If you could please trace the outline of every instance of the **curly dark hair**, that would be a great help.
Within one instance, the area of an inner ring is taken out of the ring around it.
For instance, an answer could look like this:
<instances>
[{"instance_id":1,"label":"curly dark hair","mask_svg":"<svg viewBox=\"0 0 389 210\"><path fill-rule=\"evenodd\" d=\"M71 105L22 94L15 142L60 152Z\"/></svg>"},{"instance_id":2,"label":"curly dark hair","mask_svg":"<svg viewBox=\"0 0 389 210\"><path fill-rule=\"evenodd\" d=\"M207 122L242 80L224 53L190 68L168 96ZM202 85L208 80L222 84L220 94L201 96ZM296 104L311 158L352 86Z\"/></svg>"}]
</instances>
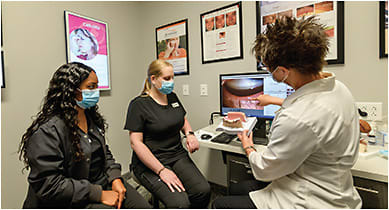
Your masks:
<instances>
[{"instance_id":1,"label":"curly dark hair","mask_svg":"<svg viewBox=\"0 0 389 210\"><path fill-rule=\"evenodd\" d=\"M75 161L79 161L85 156L80 145L80 136L77 131L78 123L78 112L76 109L76 91L84 80L88 78L90 73L95 71L90 67L78 62L72 62L72 63L61 65L56 71L51 79L47 93L43 100L43 104L40 110L35 117L32 124L28 128L22 137L18 152L19 154L19 159L24 161L25 169L29 169L29 162L26 154L27 150L26 149L29 138L37 131L39 127L53 117L57 116L64 121L69 131L69 136L72 141L75 157L74 156ZM85 110L100 129L101 129L104 134L107 127L108 127L105 120L98 111L98 105Z\"/></svg>"},{"instance_id":2,"label":"curly dark hair","mask_svg":"<svg viewBox=\"0 0 389 210\"><path fill-rule=\"evenodd\" d=\"M294 68L302 74L318 74L326 63L325 61L325 57L329 50L328 46L329 44L328 37L324 29L324 25L317 23L316 17L312 16L306 19L297 20L296 18L283 16L282 18L276 20L276 21L273 25L268 24L265 32L258 35L256 39L255 44L252 50L256 57L263 62L273 70L278 66L282 66L288 68Z\"/></svg>"}]
</instances>

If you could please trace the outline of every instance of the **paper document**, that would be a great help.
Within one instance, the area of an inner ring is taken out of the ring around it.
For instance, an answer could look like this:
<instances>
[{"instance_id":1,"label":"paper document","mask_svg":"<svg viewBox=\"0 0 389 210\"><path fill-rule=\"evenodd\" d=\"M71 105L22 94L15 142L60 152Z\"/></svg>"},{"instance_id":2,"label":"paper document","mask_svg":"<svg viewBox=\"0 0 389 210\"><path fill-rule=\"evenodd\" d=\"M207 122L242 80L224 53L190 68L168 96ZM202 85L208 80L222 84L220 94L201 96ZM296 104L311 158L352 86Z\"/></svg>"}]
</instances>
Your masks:
<instances>
[{"instance_id":1,"label":"paper document","mask_svg":"<svg viewBox=\"0 0 389 210\"><path fill-rule=\"evenodd\" d=\"M220 131L224 132L228 134L237 134L244 131L244 130L248 130L248 134L251 133L251 132L255 125L257 121L257 118L255 117L247 117L247 122L242 122L243 128L234 128L223 126L223 122L222 120L216 129L216 131Z\"/></svg>"}]
</instances>

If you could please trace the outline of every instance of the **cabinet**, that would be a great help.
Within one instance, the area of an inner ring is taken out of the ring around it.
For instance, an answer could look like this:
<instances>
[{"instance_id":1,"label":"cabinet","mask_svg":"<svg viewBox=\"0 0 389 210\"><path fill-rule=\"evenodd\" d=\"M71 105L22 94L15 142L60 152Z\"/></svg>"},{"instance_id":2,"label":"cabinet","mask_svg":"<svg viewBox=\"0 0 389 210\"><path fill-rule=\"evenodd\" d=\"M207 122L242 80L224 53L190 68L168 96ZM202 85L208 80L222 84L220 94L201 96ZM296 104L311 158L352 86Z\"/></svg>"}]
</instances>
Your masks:
<instances>
[{"instance_id":1,"label":"cabinet","mask_svg":"<svg viewBox=\"0 0 389 210\"><path fill-rule=\"evenodd\" d=\"M362 204L363 202L362 208L367 209L387 209L388 207L388 184L386 183L368 179L357 177L353 177L354 181L354 185L362 199Z\"/></svg>"},{"instance_id":2,"label":"cabinet","mask_svg":"<svg viewBox=\"0 0 389 210\"><path fill-rule=\"evenodd\" d=\"M245 180L251 180L255 179L252 173L250 165L246 156L240 154L228 153L226 154L227 170L227 191L229 195L229 193L230 188L231 184L235 184Z\"/></svg>"},{"instance_id":3,"label":"cabinet","mask_svg":"<svg viewBox=\"0 0 389 210\"><path fill-rule=\"evenodd\" d=\"M388 209L388 187L387 183L377 181L358 177L353 177L355 187L360 195L363 203L362 208L367 209ZM227 180L228 194L231 184L235 184L245 180L250 180L254 178L250 165L246 156L240 154L232 153L226 153L227 173Z\"/></svg>"}]
</instances>

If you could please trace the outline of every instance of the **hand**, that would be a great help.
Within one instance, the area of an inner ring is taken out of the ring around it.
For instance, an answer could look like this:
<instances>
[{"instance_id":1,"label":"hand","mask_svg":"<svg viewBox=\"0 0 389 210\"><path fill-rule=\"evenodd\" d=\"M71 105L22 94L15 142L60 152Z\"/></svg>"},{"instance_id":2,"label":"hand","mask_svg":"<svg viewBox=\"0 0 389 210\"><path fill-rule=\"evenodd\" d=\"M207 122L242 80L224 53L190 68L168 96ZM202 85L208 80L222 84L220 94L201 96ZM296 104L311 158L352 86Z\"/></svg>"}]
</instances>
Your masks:
<instances>
[{"instance_id":1,"label":"hand","mask_svg":"<svg viewBox=\"0 0 389 210\"><path fill-rule=\"evenodd\" d=\"M112 183L112 191L113 191L117 192L119 197L118 198L118 203L117 208L120 209L122 204L122 202L125 198L126 189L123 184L121 180L122 179L115 179Z\"/></svg>"},{"instance_id":2,"label":"hand","mask_svg":"<svg viewBox=\"0 0 389 210\"><path fill-rule=\"evenodd\" d=\"M186 145L190 153L192 153L198 150L199 148L199 143L195 135L187 135L187 138Z\"/></svg>"},{"instance_id":3,"label":"hand","mask_svg":"<svg viewBox=\"0 0 389 210\"><path fill-rule=\"evenodd\" d=\"M102 203L109 206L117 206L119 197L119 194L117 192L113 191L102 191L101 199L101 203Z\"/></svg>"},{"instance_id":4,"label":"hand","mask_svg":"<svg viewBox=\"0 0 389 210\"><path fill-rule=\"evenodd\" d=\"M252 131L248 137L247 134L248 130L245 130L241 133L239 133L237 134L239 139L240 139L243 148L250 146L254 145L253 144L253 133Z\"/></svg>"},{"instance_id":5,"label":"hand","mask_svg":"<svg viewBox=\"0 0 389 210\"><path fill-rule=\"evenodd\" d=\"M280 98L264 94L259 96L255 99L253 100L257 100L259 101L258 104L260 106L266 106L271 104L276 105L277 105L281 106L284 100Z\"/></svg>"},{"instance_id":6,"label":"hand","mask_svg":"<svg viewBox=\"0 0 389 210\"><path fill-rule=\"evenodd\" d=\"M173 192L175 192L174 188L175 188L179 191L177 192L185 191L185 189L183 185L179 179L174 172L170 170L167 168L166 168L161 171L159 177L160 175L161 180L168 185L169 189Z\"/></svg>"},{"instance_id":7,"label":"hand","mask_svg":"<svg viewBox=\"0 0 389 210\"><path fill-rule=\"evenodd\" d=\"M176 47L171 45L173 44L170 42L169 41L166 45L165 55L164 56L165 58L169 58L171 54L175 48Z\"/></svg>"}]
</instances>

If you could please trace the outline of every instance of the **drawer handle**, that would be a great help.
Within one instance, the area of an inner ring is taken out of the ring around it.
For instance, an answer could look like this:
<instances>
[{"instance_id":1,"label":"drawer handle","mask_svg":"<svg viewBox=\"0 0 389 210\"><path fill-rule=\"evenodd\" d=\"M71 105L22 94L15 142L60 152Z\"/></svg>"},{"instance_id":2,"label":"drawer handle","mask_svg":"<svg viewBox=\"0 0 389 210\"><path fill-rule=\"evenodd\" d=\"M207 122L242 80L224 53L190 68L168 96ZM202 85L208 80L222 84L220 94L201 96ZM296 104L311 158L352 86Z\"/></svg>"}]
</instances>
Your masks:
<instances>
[{"instance_id":1,"label":"drawer handle","mask_svg":"<svg viewBox=\"0 0 389 210\"><path fill-rule=\"evenodd\" d=\"M230 182L235 183L235 184L239 182L238 181L231 179Z\"/></svg>"},{"instance_id":2,"label":"drawer handle","mask_svg":"<svg viewBox=\"0 0 389 210\"><path fill-rule=\"evenodd\" d=\"M250 165L244 162L233 160L229 160L232 162L238 164L243 165L247 168L249 169L250 167Z\"/></svg>"},{"instance_id":3,"label":"drawer handle","mask_svg":"<svg viewBox=\"0 0 389 210\"><path fill-rule=\"evenodd\" d=\"M372 193L379 194L379 192L378 191L366 188L357 186L354 186L355 188L362 191L366 191Z\"/></svg>"}]
</instances>

